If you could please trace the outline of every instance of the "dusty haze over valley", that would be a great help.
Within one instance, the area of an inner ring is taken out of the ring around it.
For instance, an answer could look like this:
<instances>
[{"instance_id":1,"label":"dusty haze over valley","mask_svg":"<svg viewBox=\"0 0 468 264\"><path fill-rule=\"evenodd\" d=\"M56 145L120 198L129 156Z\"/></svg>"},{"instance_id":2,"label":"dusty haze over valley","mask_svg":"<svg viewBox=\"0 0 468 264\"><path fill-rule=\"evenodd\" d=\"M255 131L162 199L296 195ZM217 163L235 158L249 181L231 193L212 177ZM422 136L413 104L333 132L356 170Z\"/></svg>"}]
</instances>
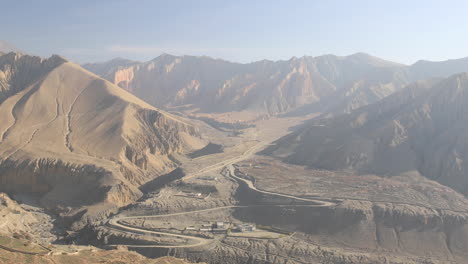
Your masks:
<instances>
[{"instance_id":1,"label":"dusty haze over valley","mask_svg":"<svg viewBox=\"0 0 468 264\"><path fill-rule=\"evenodd\" d=\"M344 3L259 1L226 3L207 1L203 3L144 1L138 7L125 0L113 2L53 3L47 0L43 5L5 4L5 19L19 22L0 31L0 214L0 263L143 263L166 264L212 263L235 264L299 264L306 263L355 264L359 263L418 264L468 263L468 62L468 51L458 45L468 42L460 25L466 4L454 0L451 7L433 3L367 3L357 0ZM434 25L430 18L439 13L451 18ZM421 9L409 18L400 7L410 10ZM49 23L41 16L50 15Z\"/></svg>"}]
</instances>

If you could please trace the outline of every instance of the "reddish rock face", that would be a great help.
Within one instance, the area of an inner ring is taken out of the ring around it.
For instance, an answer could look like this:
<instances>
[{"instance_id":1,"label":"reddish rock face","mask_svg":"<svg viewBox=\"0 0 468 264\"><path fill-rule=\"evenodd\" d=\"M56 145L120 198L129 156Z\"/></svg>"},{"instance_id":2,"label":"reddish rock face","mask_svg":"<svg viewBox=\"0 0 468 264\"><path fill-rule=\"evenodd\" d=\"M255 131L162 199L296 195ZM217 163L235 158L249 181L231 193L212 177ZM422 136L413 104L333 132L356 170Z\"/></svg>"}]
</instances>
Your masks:
<instances>
[{"instance_id":1,"label":"reddish rock face","mask_svg":"<svg viewBox=\"0 0 468 264\"><path fill-rule=\"evenodd\" d=\"M362 106L376 102L414 81L438 77L446 77L456 73L468 71L468 59L463 59L437 63L421 62L408 66L387 61L362 53L359 53L344 57L328 55L316 57L305 56L284 61L260 61L246 64L242 64L204 57L162 55L150 61L142 63L121 59L117 59L102 63L84 65L85 68L120 86L157 107L174 107L191 105L195 109L199 109L205 113L221 113L239 111L248 111L267 115L271 115L293 111L308 112L326 112L334 114L348 113Z\"/></svg>"},{"instance_id":2,"label":"reddish rock face","mask_svg":"<svg viewBox=\"0 0 468 264\"><path fill-rule=\"evenodd\" d=\"M124 61L118 66L114 61L102 64L84 65L90 70L142 98L157 107L175 107L183 105L190 105L207 113L237 111L252 111L264 114L277 114L287 112L306 105L317 105L317 111L335 107L340 111L347 111L376 100L393 92L407 82L400 65L385 61L366 55L358 55L346 57L329 56L293 58L287 61L263 61L247 64L240 64L203 57L161 55L154 60L143 63L131 63Z\"/></svg>"},{"instance_id":3,"label":"reddish rock face","mask_svg":"<svg viewBox=\"0 0 468 264\"><path fill-rule=\"evenodd\" d=\"M128 68L116 71L114 75L114 79L113 83L126 90L130 92L134 92L133 91L130 84L132 81L134 77L133 67L130 67Z\"/></svg>"}]
</instances>

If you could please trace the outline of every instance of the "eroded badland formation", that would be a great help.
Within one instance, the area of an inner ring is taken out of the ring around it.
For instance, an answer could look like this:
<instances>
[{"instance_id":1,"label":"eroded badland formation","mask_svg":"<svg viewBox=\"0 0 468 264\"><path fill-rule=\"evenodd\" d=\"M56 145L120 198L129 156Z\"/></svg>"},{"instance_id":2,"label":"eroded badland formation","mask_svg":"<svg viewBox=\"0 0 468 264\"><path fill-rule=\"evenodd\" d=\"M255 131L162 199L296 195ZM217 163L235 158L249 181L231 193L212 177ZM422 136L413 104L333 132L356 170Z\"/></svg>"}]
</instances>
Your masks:
<instances>
[{"instance_id":1,"label":"eroded badland formation","mask_svg":"<svg viewBox=\"0 0 468 264\"><path fill-rule=\"evenodd\" d=\"M42 58L17 52L2 52L0 56L0 221L0 263L97 263L101 262L168 263L202 262L207 263L468 263L468 148L467 127L468 107L468 59L440 62L421 61L409 66L398 64L360 53L345 57L331 55L295 58L285 61L264 61L242 64L204 57L162 55L146 63L120 59L80 66L58 55Z\"/></svg>"}]
</instances>

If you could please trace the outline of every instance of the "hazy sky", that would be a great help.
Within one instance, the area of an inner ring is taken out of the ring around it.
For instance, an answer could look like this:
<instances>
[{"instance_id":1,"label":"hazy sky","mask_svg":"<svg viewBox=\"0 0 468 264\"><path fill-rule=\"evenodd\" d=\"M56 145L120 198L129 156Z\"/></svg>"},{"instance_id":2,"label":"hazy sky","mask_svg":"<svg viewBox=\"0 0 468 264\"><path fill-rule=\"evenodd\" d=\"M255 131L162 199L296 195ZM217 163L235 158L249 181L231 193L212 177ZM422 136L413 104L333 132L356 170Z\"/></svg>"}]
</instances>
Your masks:
<instances>
[{"instance_id":1,"label":"hazy sky","mask_svg":"<svg viewBox=\"0 0 468 264\"><path fill-rule=\"evenodd\" d=\"M148 0L66 0L0 0L1 14L0 40L5 40L27 52L44 56L57 53L81 63L106 60L117 56L141 60L151 59L164 52L174 54L206 55L241 62L248 62L263 59L287 59L293 56L330 54L347 55L357 52L364 52L387 59L408 64L420 59L441 60L468 56L468 0L451 1L433 0L320 0L296 0L232 0L168 0L164 1Z\"/></svg>"}]
</instances>

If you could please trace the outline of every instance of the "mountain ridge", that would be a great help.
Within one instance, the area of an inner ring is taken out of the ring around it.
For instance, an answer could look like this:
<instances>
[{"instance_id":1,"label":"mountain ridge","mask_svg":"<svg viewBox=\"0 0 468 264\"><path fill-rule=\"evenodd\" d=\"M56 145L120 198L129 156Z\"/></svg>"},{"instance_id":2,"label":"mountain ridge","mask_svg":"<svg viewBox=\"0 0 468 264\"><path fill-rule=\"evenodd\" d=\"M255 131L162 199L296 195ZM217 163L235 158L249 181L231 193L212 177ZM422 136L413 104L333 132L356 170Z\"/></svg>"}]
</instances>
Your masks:
<instances>
[{"instance_id":1,"label":"mountain ridge","mask_svg":"<svg viewBox=\"0 0 468 264\"><path fill-rule=\"evenodd\" d=\"M142 184L170 171L177 166L172 154L183 153L200 148L204 144L195 127L182 119L159 110L105 80L58 56L47 59L16 53L11 53L0 57L0 89L3 100L0 104L1 136L0 152L2 157L0 179L2 191L16 191L38 193L42 194L41 202L45 207L70 206L78 210L99 204L94 210L107 209L125 205L143 195L137 188ZM91 194L83 197L82 192Z\"/></svg>"},{"instance_id":2,"label":"mountain ridge","mask_svg":"<svg viewBox=\"0 0 468 264\"><path fill-rule=\"evenodd\" d=\"M340 80L336 82L332 77L341 74L337 67L360 64L360 75L370 74L373 68L378 68L385 72L393 72L396 64L363 53L359 53L345 57L331 56L291 58L283 61L270 61L266 60L244 64L236 63L205 57L161 55L150 61L128 67L114 67L114 69L95 73L115 83L140 97L147 98L152 105L163 107L190 104L204 112L249 111L257 111L272 114L283 113L304 105L318 103L323 96L330 97L337 90L341 89L346 83L354 80ZM327 69L330 60L334 64L333 68ZM89 65L83 66L93 71L93 66ZM325 78L324 74L328 74L330 78ZM158 94L159 98L154 98L154 94Z\"/></svg>"},{"instance_id":3,"label":"mountain ridge","mask_svg":"<svg viewBox=\"0 0 468 264\"><path fill-rule=\"evenodd\" d=\"M357 53L347 56L338 56L332 55L293 57L288 60L271 61L267 60L241 64L208 57L186 56L177 56L164 54L146 62L123 66L106 67L113 63L107 62L100 64L105 71L96 70L96 65L82 65L106 79L140 97L145 98L154 106L168 109L188 106L199 113L251 112L263 115L294 114L318 112L336 114L347 113L362 106L375 102L391 94L416 80L438 77L446 77L451 74L468 70L468 62L461 60L446 62L435 62L428 65L420 62L409 66L384 60L365 53Z\"/></svg>"}]
</instances>

